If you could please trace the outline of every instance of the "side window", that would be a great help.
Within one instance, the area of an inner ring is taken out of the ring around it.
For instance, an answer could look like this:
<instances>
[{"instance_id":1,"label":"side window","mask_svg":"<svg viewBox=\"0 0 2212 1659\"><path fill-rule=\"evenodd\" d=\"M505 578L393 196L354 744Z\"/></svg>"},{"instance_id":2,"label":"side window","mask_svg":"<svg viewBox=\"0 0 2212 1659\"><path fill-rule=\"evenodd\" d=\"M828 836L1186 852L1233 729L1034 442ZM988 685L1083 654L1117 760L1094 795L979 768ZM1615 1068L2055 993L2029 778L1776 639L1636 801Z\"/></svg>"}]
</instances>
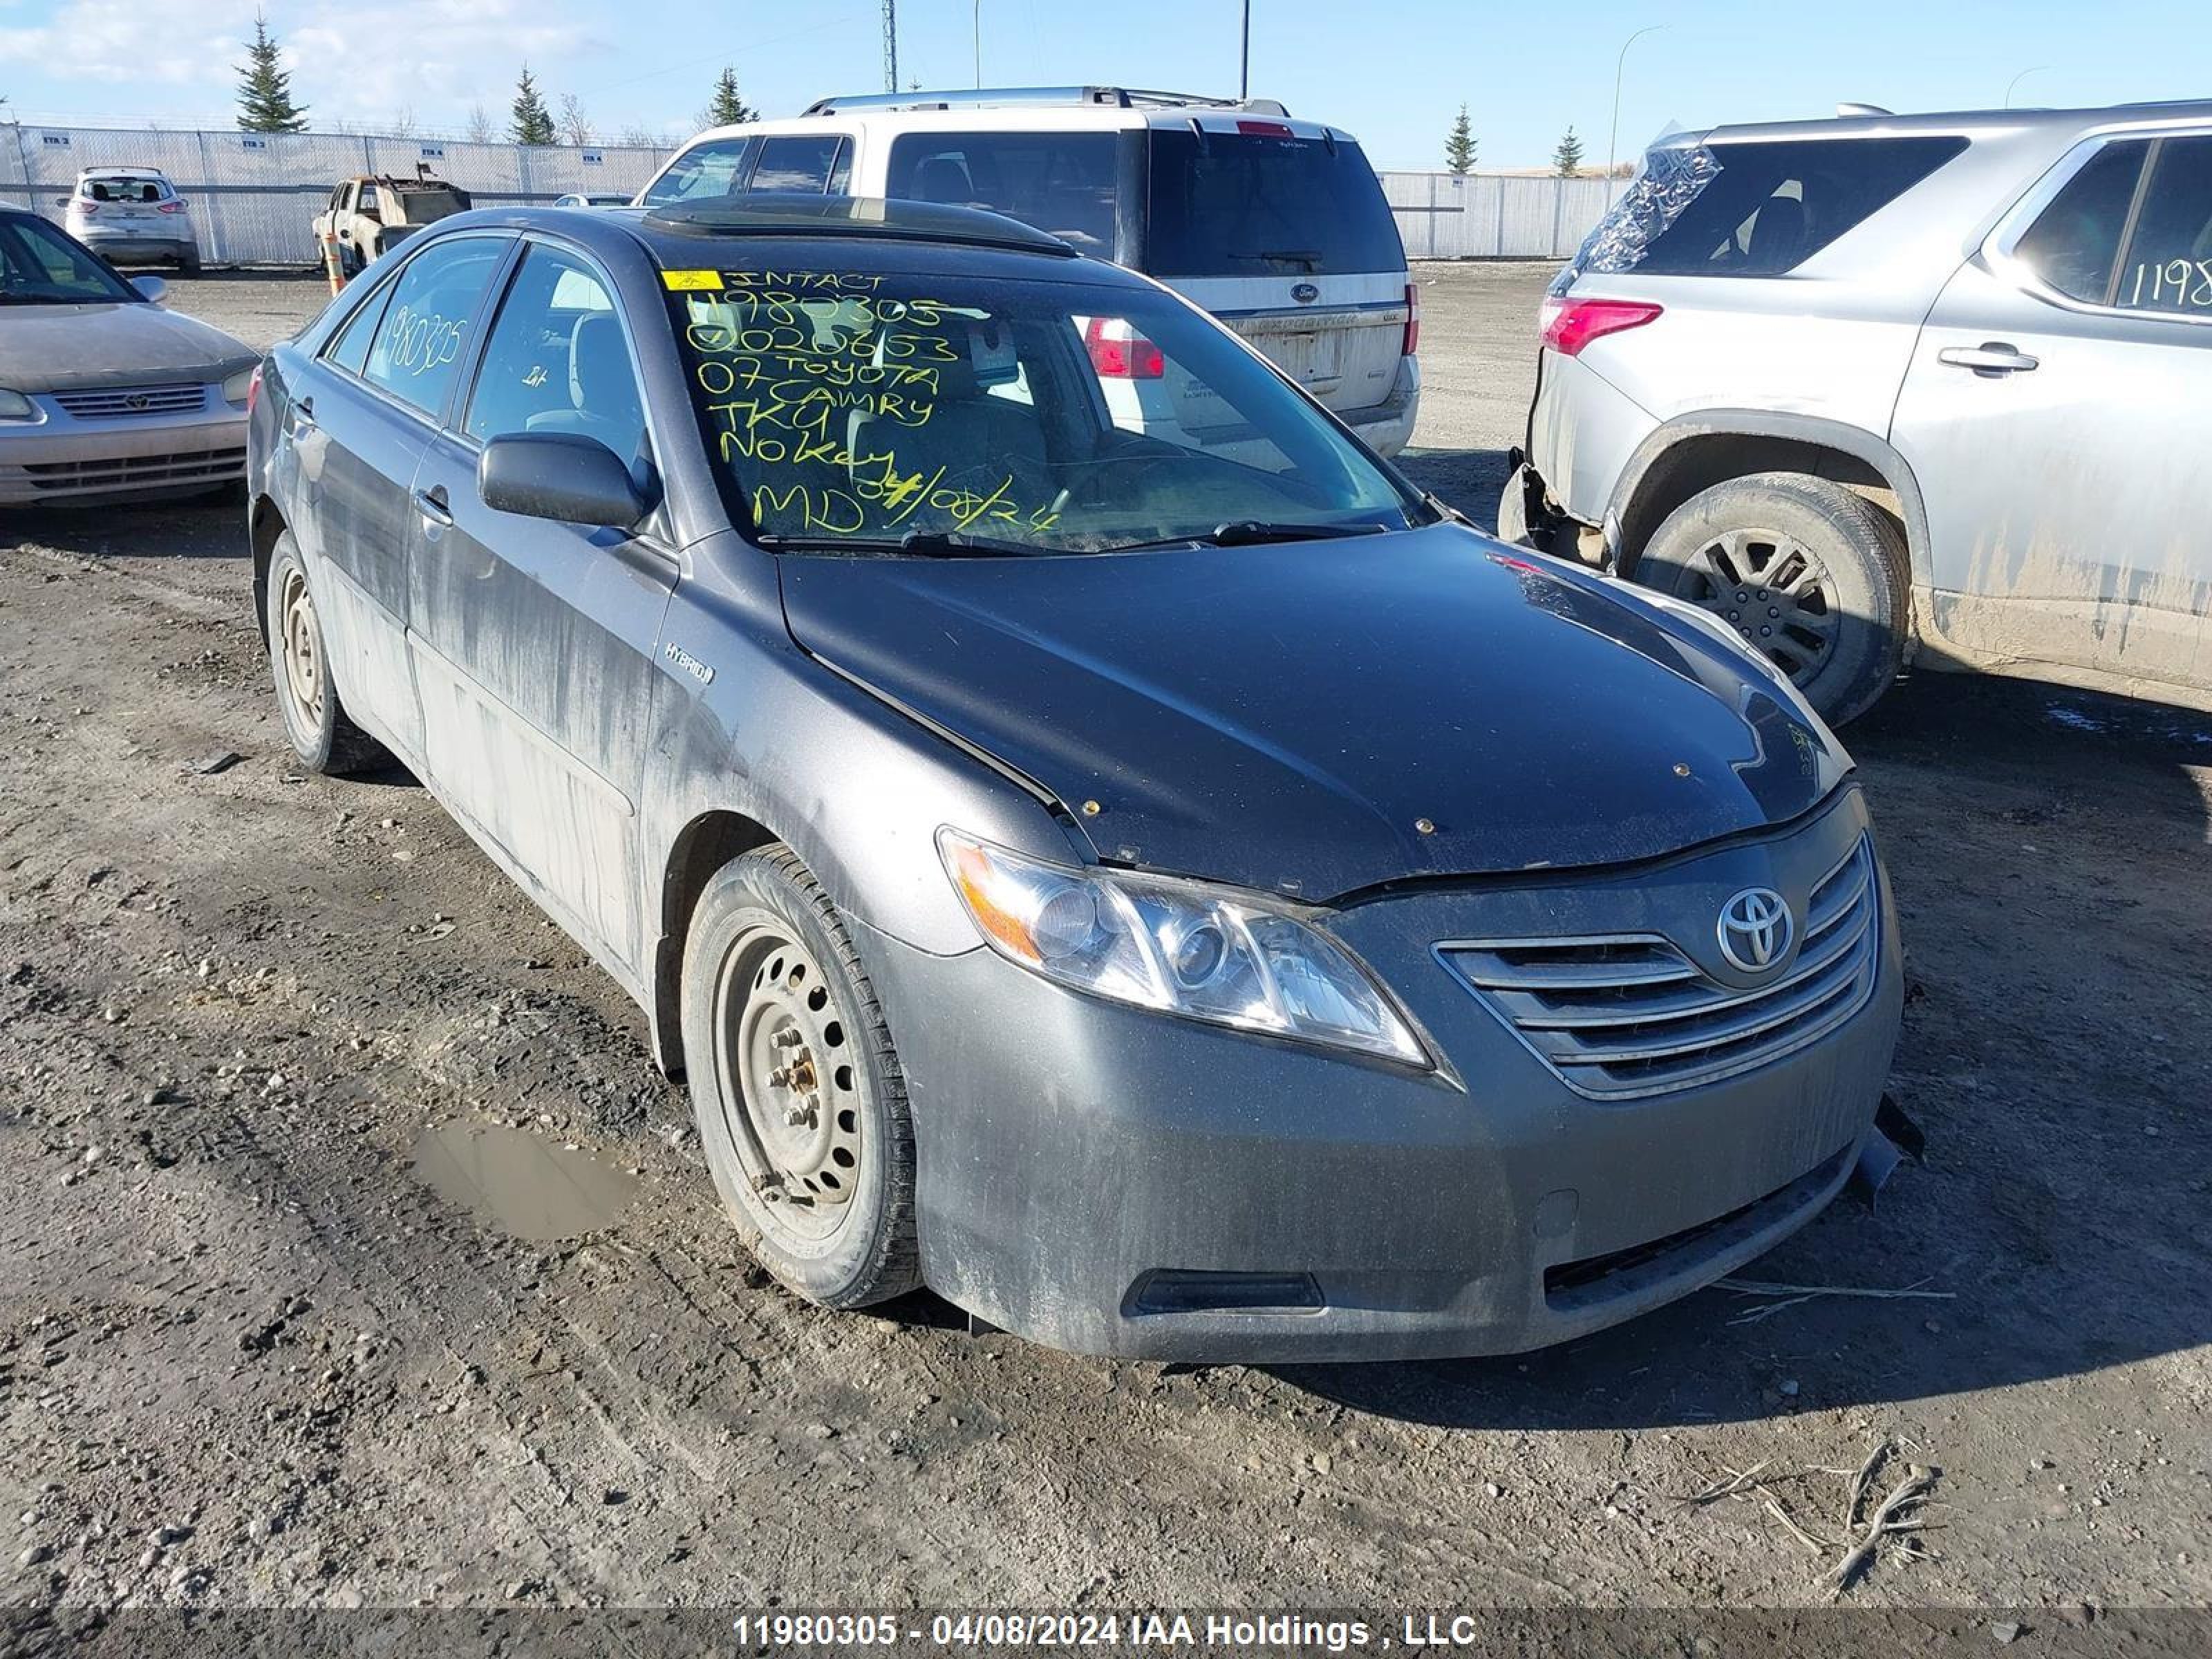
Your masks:
<instances>
[{"instance_id":1,"label":"side window","mask_svg":"<svg viewBox=\"0 0 2212 1659\"><path fill-rule=\"evenodd\" d=\"M2122 308L2212 319L2212 136L2163 138L2155 144L2136 215L2134 231L2114 283L2114 303Z\"/></svg>"},{"instance_id":2,"label":"side window","mask_svg":"<svg viewBox=\"0 0 2212 1659\"><path fill-rule=\"evenodd\" d=\"M2149 147L2149 141L2127 141L2106 145L2068 181L2018 242L2014 255L2053 289L2075 300L2101 306L2110 304L2119 252Z\"/></svg>"},{"instance_id":3,"label":"side window","mask_svg":"<svg viewBox=\"0 0 2212 1659\"><path fill-rule=\"evenodd\" d=\"M885 194L895 198L988 207L1069 240L1087 252L1109 253L1115 246L1119 137L1103 132L957 132L904 134L892 141ZM1369 175L1367 185L1386 228L1389 216ZM1316 181L1308 176L1292 183L1292 192L1304 199ZM1249 198L1249 180L1240 196Z\"/></svg>"},{"instance_id":4,"label":"side window","mask_svg":"<svg viewBox=\"0 0 2212 1659\"><path fill-rule=\"evenodd\" d=\"M363 374L375 327L390 297L390 284L367 296L347 320L325 355L327 360L356 375Z\"/></svg>"},{"instance_id":5,"label":"side window","mask_svg":"<svg viewBox=\"0 0 2212 1659\"><path fill-rule=\"evenodd\" d=\"M752 138L729 137L702 143L680 155L643 197L642 204L647 207L678 204L729 197L741 189L744 173L761 141Z\"/></svg>"},{"instance_id":6,"label":"side window","mask_svg":"<svg viewBox=\"0 0 2212 1659\"><path fill-rule=\"evenodd\" d=\"M373 184L363 183L360 187L357 210L364 216L376 216L380 211L378 188Z\"/></svg>"},{"instance_id":7,"label":"side window","mask_svg":"<svg viewBox=\"0 0 2212 1659\"><path fill-rule=\"evenodd\" d=\"M467 433L481 441L515 433L567 433L596 439L624 459L635 462L647 449L642 400L621 319L599 275L579 258L542 244L528 248L492 325L465 422Z\"/></svg>"},{"instance_id":8,"label":"side window","mask_svg":"<svg viewBox=\"0 0 2212 1659\"><path fill-rule=\"evenodd\" d=\"M378 326L363 370L364 379L434 417L441 411L468 343L467 332L496 266L510 245L503 239L463 237L433 245L411 259L392 284L391 298Z\"/></svg>"},{"instance_id":9,"label":"side window","mask_svg":"<svg viewBox=\"0 0 2212 1659\"><path fill-rule=\"evenodd\" d=\"M757 191L791 191L818 193L825 191L842 139L832 134L769 137L762 142L759 158L750 181L750 189Z\"/></svg>"},{"instance_id":10,"label":"side window","mask_svg":"<svg viewBox=\"0 0 2212 1659\"><path fill-rule=\"evenodd\" d=\"M850 189L850 179L854 154L854 144L850 138L841 138L838 143L836 158L827 185L827 193L833 195L848 195Z\"/></svg>"}]
</instances>

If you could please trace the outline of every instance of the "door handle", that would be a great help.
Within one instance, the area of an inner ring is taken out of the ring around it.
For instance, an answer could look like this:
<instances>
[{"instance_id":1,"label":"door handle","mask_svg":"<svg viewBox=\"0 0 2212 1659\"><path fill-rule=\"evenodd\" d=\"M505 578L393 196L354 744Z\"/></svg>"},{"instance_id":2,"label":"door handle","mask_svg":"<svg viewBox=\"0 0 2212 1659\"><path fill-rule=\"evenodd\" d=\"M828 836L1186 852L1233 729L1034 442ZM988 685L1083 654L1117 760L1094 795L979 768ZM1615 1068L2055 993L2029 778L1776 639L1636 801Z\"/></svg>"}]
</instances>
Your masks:
<instances>
[{"instance_id":1,"label":"door handle","mask_svg":"<svg viewBox=\"0 0 2212 1659\"><path fill-rule=\"evenodd\" d=\"M447 494L443 485L434 485L428 489L416 491L415 499L418 510L425 520L434 525L449 527L454 521L449 507Z\"/></svg>"},{"instance_id":2,"label":"door handle","mask_svg":"<svg viewBox=\"0 0 2212 1659\"><path fill-rule=\"evenodd\" d=\"M2000 377L2007 374L2031 371L2039 368L2039 359L2021 352L2008 342L1986 342L1978 348L1948 348L1938 352L1939 362L1946 365L1968 368L1984 377Z\"/></svg>"},{"instance_id":3,"label":"door handle","mask_svg":"<svg viewBox=\"0 0 2212 1659\"><path fill-rule=\"evenodd\" d=\"M294 400L290 407L294 419L299 426L309 428L316 428L317 423L314 418L312 397L303 397Z\"/></svg>"}]
</instances>

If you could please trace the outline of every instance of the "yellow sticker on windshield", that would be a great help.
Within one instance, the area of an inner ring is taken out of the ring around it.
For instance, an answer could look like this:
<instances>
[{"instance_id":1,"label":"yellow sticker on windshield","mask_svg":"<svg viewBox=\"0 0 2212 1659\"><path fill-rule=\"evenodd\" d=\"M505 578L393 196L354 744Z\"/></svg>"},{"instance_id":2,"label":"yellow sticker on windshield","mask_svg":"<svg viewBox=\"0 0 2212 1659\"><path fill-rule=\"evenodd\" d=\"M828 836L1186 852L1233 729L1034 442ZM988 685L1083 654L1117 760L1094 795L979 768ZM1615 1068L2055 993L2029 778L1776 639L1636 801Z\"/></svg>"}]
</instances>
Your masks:
<instances>
[{"instance_id":1,"label":"yellow sticker on windshield","mask_svg":"<svg viewBox=\"0 0 2212 1659\"><path fill-rule=\"evenodd\" d=\"M720 291L724 288L723 279L718 271L711 270L664 270L663 276L665 287L672 291Z\"/></svg>"}]
</instances>

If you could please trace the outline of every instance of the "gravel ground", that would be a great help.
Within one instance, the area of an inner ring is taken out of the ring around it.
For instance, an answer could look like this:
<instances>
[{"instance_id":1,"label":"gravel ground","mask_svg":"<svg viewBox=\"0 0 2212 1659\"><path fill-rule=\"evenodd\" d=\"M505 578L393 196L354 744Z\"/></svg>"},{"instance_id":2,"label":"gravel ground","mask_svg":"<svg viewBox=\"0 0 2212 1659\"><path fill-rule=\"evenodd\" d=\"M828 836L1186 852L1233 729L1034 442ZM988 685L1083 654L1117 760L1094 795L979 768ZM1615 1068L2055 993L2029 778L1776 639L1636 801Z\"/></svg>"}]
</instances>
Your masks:
<instances>
[{"instance_id":1,"label":"gravel ground","mask_svg":"<svg viewBox=\"0 0 2212 1659\"><path fill-rule=\"evenodd\" d=\"M1347 1368L1164 1367L1066 1358L966 1330L927 1297L866 1317L813 1312L770 1286L735 1249L694 1148L684 1098L650 1066L637 1012L403 775L347 784L301 776L289 763L254 624L234 506L0 519L0 1511L21 1517L0 1571L0 1603L27 1606L848 1603L1768 1606L1802 1604L1839 1537L1849 1476L1885 1440L1936 1473L1925 1560L1883 1559L1850 1595L1872 1606L2197 1606L2212 1598L2212 1231L2209 1228L2212 729L2187 717L2030 686L1922 678L1852 730L1900 900L1912 986L1893 1091L1929 1135L1930 1166L1899 1171L1875 1212L1841 1203L1749 1275L1784 1284L1921 1289L1941 1299L1778 1298L1711 1291L1593 1340L1518 1359ZM1425 269L1423 477L1484 517L1522 410L1540 270L1473 265ZM457 1123L592 1168L629 1200L588 1236L537 1241L450 1204L416 1173L425 1128ZM176 283L172 302L265 344L320 303L313 281L233 276ZM1768 1486L1694 1507L1682 1499L1756 1465Z\"/></svg>"}]
</instances>

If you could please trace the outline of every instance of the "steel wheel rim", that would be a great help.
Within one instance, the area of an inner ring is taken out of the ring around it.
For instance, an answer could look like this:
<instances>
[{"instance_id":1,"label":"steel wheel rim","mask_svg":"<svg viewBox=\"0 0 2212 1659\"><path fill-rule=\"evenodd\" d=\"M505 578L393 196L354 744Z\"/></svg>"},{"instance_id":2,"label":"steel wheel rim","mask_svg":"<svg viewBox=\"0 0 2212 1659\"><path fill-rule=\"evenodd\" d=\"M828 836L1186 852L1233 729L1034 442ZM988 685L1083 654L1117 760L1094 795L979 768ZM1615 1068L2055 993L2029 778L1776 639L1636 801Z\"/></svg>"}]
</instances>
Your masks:
<instances>
[{"instance_id":1,"label":"steel wheel rim","mask_svg":"<svg viewBox=\"0 0 2212 1659\"><path fill-rule=\"evenodd\" d=\"M313 602L303 572L294 566L287 569L280 593L279 617L282 677L289 702L306 730L311 732L320 730L325 679Z\"/></svg>"},{"instance_id":2,"label":"steel wheel rim","mask_svg":"<svg viewBox=\"0 0 2212 1659\"><path fill-rule=\"evenodd\" d=\"M1707 610L1777 665L1801 688L1815 678L1833 657L1842 611L1838 589L1824 561L1798 540L1780 532L1736 528L1708 538L1692 556L1677 586L1677 595Z\"/></svg>"},{"instance_id":3,"label":"steel wheel rim","mask_svg":"<svg viewBox=\"0 0 2212 1659\"><path fill-rule=\"evenodd\" d=\"M744 1176L759 1202L756 1208L769 1231L794 1240L817 1244L837 1233L850 1216L865 1164L859 1062L853 1030L830 982L809 950L780 923L763 920L741 932L726 955L717 989L717 1066L723 1113Z\"/></svg>"}]
</instances>

